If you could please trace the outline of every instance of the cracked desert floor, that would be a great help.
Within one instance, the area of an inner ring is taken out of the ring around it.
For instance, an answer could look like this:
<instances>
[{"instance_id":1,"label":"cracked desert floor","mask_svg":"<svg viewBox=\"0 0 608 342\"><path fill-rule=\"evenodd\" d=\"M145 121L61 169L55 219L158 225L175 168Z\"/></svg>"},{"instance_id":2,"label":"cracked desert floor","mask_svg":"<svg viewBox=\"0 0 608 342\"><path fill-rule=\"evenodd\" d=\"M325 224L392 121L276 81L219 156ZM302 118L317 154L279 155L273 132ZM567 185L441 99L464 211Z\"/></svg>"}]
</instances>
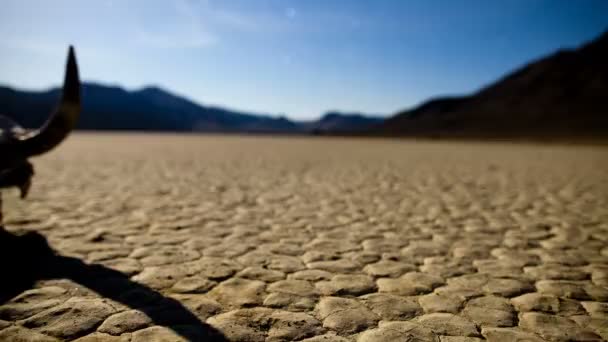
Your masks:
<instances>
[{"instance_id":1,"label":"cracked desert floor","mask_svg":"<svg viewBox=\"0 0 608 342\"><path fill-rule=\"evenodd\" d=\"M7 231L35 231L45 236L50 246L60 255L89 264L99 264L125 278L116 290L98 293L69 278L41 279L0 306L0 341L148 341L211 340L202 327L219 330L229 341L527 341L600 341L608 339L608 147L525 144L325 138L149 135L141 134L74 134L58 149L34 161L36 174L29 198L22 202L14 191L4 192ZM169 312L180 307L195 315L201 323L181 322ZM149 298L134 306L134 300L118 297L143 290ZM84 282L101 288L108 276L90 277ZM14 260L2 260L2 264L19 262L17 254ZM3 273L0 279L3 283L12 275Z\"/></svg>"}]
</instances>

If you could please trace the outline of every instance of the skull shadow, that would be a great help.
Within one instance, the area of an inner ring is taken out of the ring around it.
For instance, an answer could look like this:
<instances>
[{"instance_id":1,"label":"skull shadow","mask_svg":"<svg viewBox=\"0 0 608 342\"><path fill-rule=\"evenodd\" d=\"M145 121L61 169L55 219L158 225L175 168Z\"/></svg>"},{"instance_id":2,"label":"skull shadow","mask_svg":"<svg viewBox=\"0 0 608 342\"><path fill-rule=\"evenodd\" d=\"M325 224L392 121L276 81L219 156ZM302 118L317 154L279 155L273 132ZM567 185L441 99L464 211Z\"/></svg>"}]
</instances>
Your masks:
<instances>
[{"instance_id":1,"label":"skull shadow","mask_svg":"<svg viewBox=\"0 0 608 342\"><path fill-rule=\"evenodd\" d=\"M216 329L200 320L177 300L166 297L146 286L132 281L125 274L98 264L87 264L77 258L62 256L56 253L49 245L45 237L37 232L29 232L22 234L15 234L7 231L0 225L0 266L5 275L0 282L0 306L24 291L33 288L37 281L55 279L68 279L80 284L102 296L123 304L144 313L157 325L165 326L189 341L228 342L227 338Z\"/></svg>"}]
</instances>

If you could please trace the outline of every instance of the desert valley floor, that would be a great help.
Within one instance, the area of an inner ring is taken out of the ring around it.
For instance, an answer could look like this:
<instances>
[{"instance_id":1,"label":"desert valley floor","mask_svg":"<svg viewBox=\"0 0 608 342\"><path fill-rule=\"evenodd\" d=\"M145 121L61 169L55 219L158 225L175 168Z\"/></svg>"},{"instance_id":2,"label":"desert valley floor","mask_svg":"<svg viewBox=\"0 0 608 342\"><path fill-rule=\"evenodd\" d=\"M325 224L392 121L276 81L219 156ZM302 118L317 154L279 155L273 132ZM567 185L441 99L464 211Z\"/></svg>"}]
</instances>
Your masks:
<instances>
[{"instance_id":1,"label":"desert valley floor","mask_svg":"<svg viewBox=\"0 0 608 342\"><path fill-rule=\"evenodd\" d=\"M21 202L16 191L4 192L5 227L10 233L38 232L49 241L40 240L0 261L3 271L0 282L10 281L14 275L5 270L18 268L23 258L28 259L18 274L37 273L31 283L0 304L0 341L251 341L518 341L600 341L608 339L608 146L589 146L324 138L200 135L74 134L60 148L34 161L36 174L29 198ZM58 254L34 258L46 245Z\"/></svg>"}]
</instances>

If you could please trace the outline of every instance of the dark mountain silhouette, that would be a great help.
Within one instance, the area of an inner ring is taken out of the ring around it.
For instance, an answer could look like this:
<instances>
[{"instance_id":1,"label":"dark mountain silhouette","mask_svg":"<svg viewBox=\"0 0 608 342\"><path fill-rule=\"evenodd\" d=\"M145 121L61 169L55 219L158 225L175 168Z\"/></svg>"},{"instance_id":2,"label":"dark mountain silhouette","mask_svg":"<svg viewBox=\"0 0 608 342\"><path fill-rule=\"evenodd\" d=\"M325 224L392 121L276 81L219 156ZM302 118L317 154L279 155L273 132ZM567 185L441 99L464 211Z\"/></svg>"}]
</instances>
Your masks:
<instances>
[{"instance_id":1,"label":"dark mountain silhouette","mask_svg":"<svg viewBox=\"0 0 608 342\"><path fill-rule=\"evenodd\" d=\"M178 131L233 132L298 132L301 126L284 118L242 113L221 108L200 105L156 87L150 87L135 91L127 91L119 87L113 87L90 83L83 83L82 98L83 110L78 125L79 129L108 130ZM25 127L37 127L42 124L54 106L59 95L59 89L38 92L16 90L6 87L0 87L0 112L18 122Z\"/></svg>"},{"instance_id":2,"label":"dark mountain silhouette","mask_svg":"<svg viewBox=\"0 0 608 342\"><path fill-rule=\"evenodd\" d=\"M120 87L103 85L94 83L84 83L82 90L83 111L78 124L78 129L99 130L175 131L259 133L280 133L303 134L317 130L344 132L357 131L367 128L366 124L378 123L380 119L366 117L359 114L351 114L329 113L319 120L310 122L295 122L282 117L276 117L239 112L212 106L203 106L157 87L148 87L135 91L127 91ZM58 99L60 90L56 88L46 91L27 91L17 90L7 87L0 87L0 113L12 118L23 126L30 128L39 127L46 119Z\"/></svg>"},{"instance_id":3,"label":"dark mountain silhouette","mask_svg":"<svg viewBox=\"0 0 608 342\"><path fill-rule=\"evenodd\" d=\"M303 125L306 131L315 134L328 134L351 133L362 132L367 130L382 122L382 118L372 116L368 116L358 113L342 113L333 111L327 113L317 120Z\"/></svg>"},{"instance_id":4,"label":"dark mountain silhouette","mask_svg":"<svg viewBox=\"0 0 608 342\"><path fill-rule=\"evenodd\" d=\"M452 137L515 137L532 138L555 137L608 137L608 31L597 39L575 50L561 50L549 56L531 63L473 94L468 96L439 98L427 102L413 109L398 113L374 129L372 134L385 135Z\"/></svg>"}]
</instances>

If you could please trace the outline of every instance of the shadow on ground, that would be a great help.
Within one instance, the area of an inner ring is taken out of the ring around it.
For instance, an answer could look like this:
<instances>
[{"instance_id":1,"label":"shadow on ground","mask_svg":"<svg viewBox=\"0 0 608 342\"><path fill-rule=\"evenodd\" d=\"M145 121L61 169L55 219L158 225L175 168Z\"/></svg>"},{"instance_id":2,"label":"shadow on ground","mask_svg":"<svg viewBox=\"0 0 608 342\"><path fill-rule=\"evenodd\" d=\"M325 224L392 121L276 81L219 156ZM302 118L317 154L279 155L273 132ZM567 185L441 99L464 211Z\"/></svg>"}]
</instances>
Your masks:
<instances>
[{"instance_id":1,"label":"shadow on ground","mask_svg":"<svg viewBox=\"0 0 608 342\"><path fill-rule=\"evenodd\" d=\"M165 297L150 288L132 281L122 273L97 264L87 264L79 259L59 255L49 246L45 237L38 233L30 232L23 234L15 234L8 232L0 225L0 266L8 276L0 282L0 306L25 290L31 289L36 281L48 279L69 279L88 288L102 296L121 303L144 313L157 325L165 326L189 341L227 342L228 340L216 329L201 321L177 300Z\"/></svg>"}]
</instances>

